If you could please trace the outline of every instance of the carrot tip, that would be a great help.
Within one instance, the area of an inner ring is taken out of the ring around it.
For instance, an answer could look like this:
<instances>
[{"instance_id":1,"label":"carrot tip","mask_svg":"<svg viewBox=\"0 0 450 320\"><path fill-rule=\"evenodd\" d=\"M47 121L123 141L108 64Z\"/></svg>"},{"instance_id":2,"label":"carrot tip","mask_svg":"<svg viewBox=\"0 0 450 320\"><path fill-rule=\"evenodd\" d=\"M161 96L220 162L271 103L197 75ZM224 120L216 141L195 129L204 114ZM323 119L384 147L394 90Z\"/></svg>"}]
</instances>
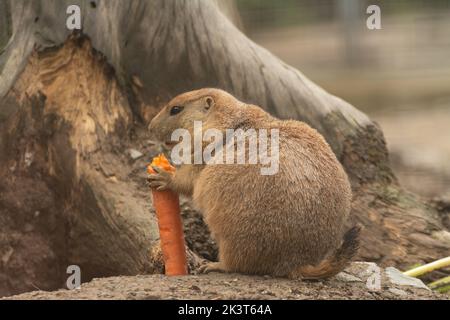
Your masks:
<instances>
[{"instance_id":1,"label":"carrot tip","mask_svg":"<svg viewBox=\"0 0 450 320\"><path fill-rule=\"evenodd\" d=\"M166 171L171 172L173 173L176 170L174 166L173 167L163 153L158 155L158 156L153 158L152 162L147 167L147 173L152 174L156 174L155 170L151 167L154 166L159 167Z\"/></svg>"}]
</instances>

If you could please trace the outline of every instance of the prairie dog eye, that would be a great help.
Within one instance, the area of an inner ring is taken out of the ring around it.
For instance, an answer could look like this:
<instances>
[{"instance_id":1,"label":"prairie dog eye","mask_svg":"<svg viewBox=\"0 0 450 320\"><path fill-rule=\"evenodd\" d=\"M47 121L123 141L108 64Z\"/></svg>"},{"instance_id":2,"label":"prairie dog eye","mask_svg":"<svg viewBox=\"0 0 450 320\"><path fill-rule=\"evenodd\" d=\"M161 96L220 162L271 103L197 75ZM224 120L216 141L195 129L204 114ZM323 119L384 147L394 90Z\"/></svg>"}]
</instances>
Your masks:
<instances>
[{"instance_id":1,"label":"prairie dog eye","mask_svg":"<svg viewBox=\"0 0 450 320\"><path fill-rule=\"evenodd\" d=\"M181 112L184 108L183 106L173 106L170 110L170 115L172 116L177 114Z\"/></svg>"}]
</instances>

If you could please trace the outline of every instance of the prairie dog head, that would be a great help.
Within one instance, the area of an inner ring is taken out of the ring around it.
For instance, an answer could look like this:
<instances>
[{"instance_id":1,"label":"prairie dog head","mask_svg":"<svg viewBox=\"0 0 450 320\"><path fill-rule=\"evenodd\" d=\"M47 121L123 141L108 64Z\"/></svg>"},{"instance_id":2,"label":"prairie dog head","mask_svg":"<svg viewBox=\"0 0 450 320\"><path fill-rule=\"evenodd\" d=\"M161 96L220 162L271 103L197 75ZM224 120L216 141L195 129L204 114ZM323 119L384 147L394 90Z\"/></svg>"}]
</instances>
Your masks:
<instances>
[{"instance_id":1,"label":"prairie dog head","mask_svg":"<svg viewBox=\"0 0 450 320\"><path fill-rule=\"evenodd\" d=\"M171 135L177 129L187 129L193 136L194 126L194 121L201 121L204 129L211 128L215 128L220 130L232 127L234 122L239 118L239 108L244 104L226 92L218 89L201 89L194 91L184 93L173 98L152 120L149 125L149 130L155 135L158 140L165 143L168 148L172 146L178 142L171 141Z\"/></svg>"}]
</instances>

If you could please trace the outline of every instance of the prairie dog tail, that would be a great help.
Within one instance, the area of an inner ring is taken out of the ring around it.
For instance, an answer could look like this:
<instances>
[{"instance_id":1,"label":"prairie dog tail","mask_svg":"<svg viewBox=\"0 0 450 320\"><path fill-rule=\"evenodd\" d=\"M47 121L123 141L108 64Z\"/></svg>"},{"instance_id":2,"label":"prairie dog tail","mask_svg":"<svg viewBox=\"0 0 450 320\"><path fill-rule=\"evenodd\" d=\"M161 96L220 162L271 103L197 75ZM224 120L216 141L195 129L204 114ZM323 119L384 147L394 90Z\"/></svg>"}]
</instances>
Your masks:
<instances>
[{"instance_id":1,"label":"prairie dog tail","mask_svg":"<svg viewBox=\"0 0 450 320\"><path fill-rule=\"evenodd\" d=\"M359 236L361 228L360 226L354 226L345 233L342 244L334 253L330 255L315 266L311 265L303 266L295 270L290 274L290 278L313 279L318 279L331 277L342 271L356 254L359 248Z\"/></svg>"}]
</instances>

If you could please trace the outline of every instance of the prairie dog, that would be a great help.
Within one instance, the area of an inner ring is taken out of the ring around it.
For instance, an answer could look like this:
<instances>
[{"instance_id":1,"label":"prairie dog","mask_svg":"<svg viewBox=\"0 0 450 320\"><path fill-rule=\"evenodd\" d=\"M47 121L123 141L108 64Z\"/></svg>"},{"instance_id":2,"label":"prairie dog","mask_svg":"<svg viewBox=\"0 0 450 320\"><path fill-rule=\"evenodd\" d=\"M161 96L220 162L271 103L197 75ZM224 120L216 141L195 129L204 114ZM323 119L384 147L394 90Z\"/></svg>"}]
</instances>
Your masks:
<instances>
[{"instance_id":1,"label":"prairie dog","mask_svg":"<svg viewBox=\"0 0 450 320\"><path fill-rule=\"evenodd\" d=\"M261 175L261 164L182 164L173 176L162 171L148 177L150 186L163 190L168 188L185 195L191 196L195 207L202 212L204 219L219 247L219 261L206 264L201 271L216 271L310 279L329 277L343 270L357 252L359 228L355 227L344 233L344 225L351 209L351 190L347 175L324 138L314 129L302 122L293 120L280 120L270 115L259 107L241 102L228 93L218 89L202 89L182 94L174 98L152 119L149 128L157 138L172 147L171 134L175 129L182 128L193 134L194 121L202 121L204 129L212 127L223 132L227 129L279 129L279 171L272 175Z\"/></svg>"}]
</instances>

